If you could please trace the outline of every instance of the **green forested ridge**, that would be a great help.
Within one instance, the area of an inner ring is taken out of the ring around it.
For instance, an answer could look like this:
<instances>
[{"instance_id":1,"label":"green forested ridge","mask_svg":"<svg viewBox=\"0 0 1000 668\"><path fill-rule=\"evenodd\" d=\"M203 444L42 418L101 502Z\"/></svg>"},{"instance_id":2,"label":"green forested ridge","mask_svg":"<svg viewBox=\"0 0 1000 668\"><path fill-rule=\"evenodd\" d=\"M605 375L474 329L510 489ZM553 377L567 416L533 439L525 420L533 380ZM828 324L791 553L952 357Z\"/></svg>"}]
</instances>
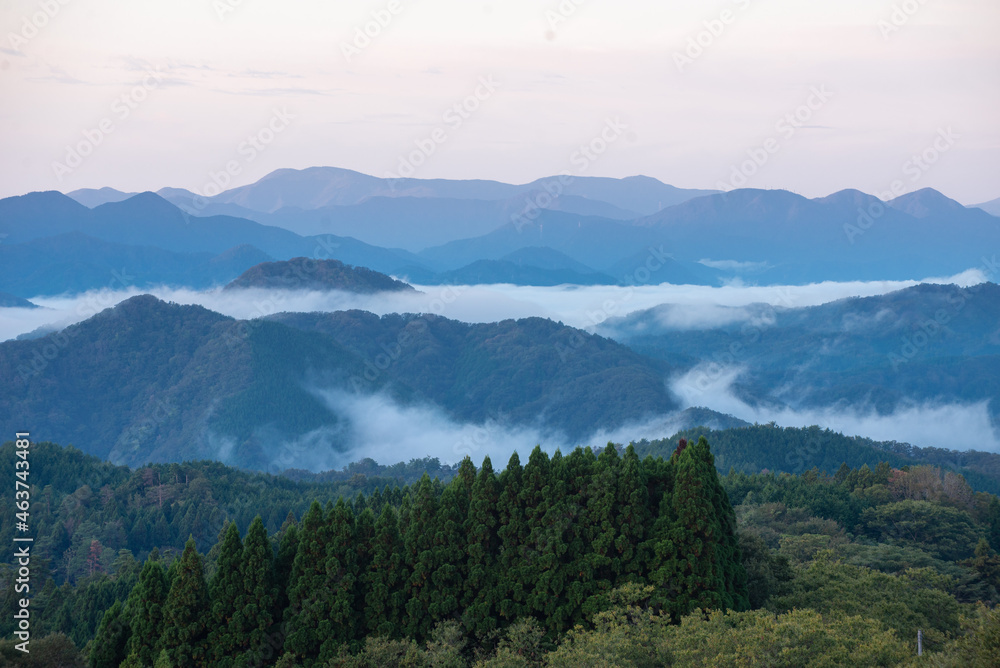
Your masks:
<instances>
[{"instance_id":1,"label":"green forested ridge","mask_svg":"<svg viewBox=\"0 0 1000 668\"><path fill-rule=\"evenodd\" d=\"M970 286L923 284L880 295L842 299L815 306L784 308L756 305L752 320L741 315L722 325L710 324L681 329L665 327L672 305L659 306L605 322L596 331L628 346L639 354L693 368L697 363L737 364L744 369L737 385L750 397L799 410L840 405L876 410L882 416L913 405L946 403L968 405L984 402L995 424L1000 420L1000 339L996 335L1000 312L1000 285L988 282Z\"/></svg>"},{"instance_id":2,"label":"green forested ridge","mask_svg":"<svg viewBox=\"0 0 1000 668\"><path fill-rule=\"evenodd\" d=\"M412 286L379 272L364 267L347 265L335 259L319 260L303 257L297 257L286 261L272 262L264 262L248 269L237 278L225 286L226 290L242 288L340 290L363 293L373 293L383 291L413 291Z\"/></svg>"},{"instance_id":3,"label":"green forested ridge","mask_svg":"<svg viewBox=\"0 0 1000 668\"><path fill-rule=\"evenodd\" d=\"M457 419L479 423L499 417L516 424L534 424L542 414L548 427L562 431L571 439L585 438L599 427L624 424L628 421L681 408L665 386L662 378L673 370L670 364L645 358L617 342L539 317L471 324L432 315L390 314L379 316L366 311L354 310L333 312L279 313L267 319L297 329L326 335L370 363L359 379L365 388L377 379L391 378L448 410Z\"/></svg>"},{"instance_id":4,"label":"green forested ridge","mask_svg":"<svg viewBox=\"0 0 1000 668\"><path fill-rule=\"evenodd\" d=\"M462 622L469 628L502 629L522 618L533 618L552 640L611 604L610 593L621 584L650 582L650 574L670 572L679 589L677 597L657 601L656 607L678 619L700 604L748 609L745 577L736 544L734 512L722 494L706 440L680 447L670 460L640 460L632 447L621 453L610 445L598 455L588 448L550 457L537 446L522 468L515 455L507 469L497 477L487 458L480 472L466 459L447 486L425 475L398 496L389 491L323 505L314 499L296 529L296 547L283 597L278 596L272 562L246 547L266 536L263 521L255 519L244 545L235 523L227 524L208 556L215 566L208 570L192 538L168 570L169 587L151 654L177 665L215 665L227 656L263 651L244 642L248 627L281 639L281 650L310 665L321 665L347 648L357 649L366 637L375 633L433 643L439 622ZM140 574L133 558L128 569L102 578L88 573L88 582L121 587L110 599L90 651L92 663L108 664L147 651L130 638L132 625L150 627L150 606L140 603L151 596L163 599L155 551ZM263 594L275 607L246 615L247 588ZM686 544L693 551L682 558L676 553L688 522L696 523ZM491 564L492 588L482 587L482 563ZM60 626L59 614L43 620L54 631L74 631ZM80 604L68 595L60 609ZM684 510L693 502L699 509L696 516ZM84 642L89 634L79 631L73 639Z\"/></svg>"},{"instance_id":5,"label":"green forested ridge","mask_svg":"<svg viewBox=\"0 0 1000 668\"><path fill-rule=\"evenodd\" d=\"M74 642L91 665L260 665L482 665L486 666L777 665L915 665L915 629L923 630L928 665L989 666L1000 649L1000 498L972 490L960 475L929 466L842 466L831 476L813 467L799 475L734 472L718 478L702 441L669 452L671 459L639 458L634 449L579 450L550 457L537 448L523 465L515 456L498 476L487 459L477 472L469 460L452 469L449 484L423 477L404 488L345 499L317 494L325 485L284 481L285 499L320 498L268 530L263 519L223 524L199 552L192 540L183 553L152 554L143 567L124 549L110 566L61 585L50 579L34 601L39 647L47 655L74 656ZM124 483L137 474L105 464L95 464L69 449L65 478L46 472L63 489L83 481ZM253 478L281 481L215 466L200 473L213 491L216 479L230 475L233 489ZM0 643L0 655L21 666L9 645ZM13 602L5 586L2 620ZM696 605L718 610L704 616L692 611ZM188 495L182 505L205 504Z\"/></svg>"},{"instance_id":6,"label":"green forested ridge","mask_svg":"<svg viewBox=\"0 0 1000 668\"><path fill-rule=\"evenodd\" d=\"M866 465L873 469L882 461L898 468L916 465L930 465L962 475L975 490L1000 494L1000 454L974 450L962 451L927 447L923 448L893 441L880 441L858 436L851 437L815 426L806 428L780 427L770 423L719 430L701 427L682 431L668 439L633 442L640 456L667 456L673 449L678 438L696 440L703 435L711 442L716 465L720 472L726 472L731 468L748 473L767 471L801 473L813 467L832 475L845 462L854 469Z\"/></svg>"},{"instance_id":7,"label":"green forested ridge","mask_svg":"<svg viewBox=\"0 0 1000 668\"><path fill-rule=\"evenodd\" d=\"M146 463L217 459L243 467L276 472L289 468L319 470L347 463L353 417L324 398L319 390L341 391L354 398L380 394L401 405L431 404L456 421L540 426L580 439L600 428L610 428L679 408L662 381L668 365L647 359L610 340L540 318L471 325L436 316L377 316L356 311L327 314L295 314L241 321L196 306L166 303L150 295L138 295L61 331L38 339L0 342L0 429L12 434L26 425L39 425L37 437L74 446L108 460L136 467ZM261 314L282 308L280 300L260 302ZM324 447L304 447L319 440Z\"/></svg>"},{"instance_id":8,"label":"green forested ridge","mask_svg":"<svg viewBox=\"0 0 1000 668\"><path fill-rule=\"evenodd\" d=\"M435 458L417 459L387 467L368 459L325 474L292 471L290 477L243 471L208 461L150 465L135 470L105 462L74 449L44 442L32 444L30 457L32 492L31 526L35 541L32 554L47 561L56 583L75 582L89 576L88 557L98 549L97 569L109 573L120 550L128 550L140 560L157 548L166 556L183 550L187 537L194 536L198 549L207 552L229 520L245 531L255 516L260 514L269 533L278 531L290 514L300 518L314 498L325 504L342 496L352 498L360 492L380 498L385 494L392 504L400 502L403 486L416 481L426 472L448 481L457 467L443 465ZM0 446L0 476L14 480L13 442ZM12 518L15 511L13 496L1 495L0 516ZM15 532L12 522L0 522L0 539L9 544Z\"/></svg>"}]
</instances>

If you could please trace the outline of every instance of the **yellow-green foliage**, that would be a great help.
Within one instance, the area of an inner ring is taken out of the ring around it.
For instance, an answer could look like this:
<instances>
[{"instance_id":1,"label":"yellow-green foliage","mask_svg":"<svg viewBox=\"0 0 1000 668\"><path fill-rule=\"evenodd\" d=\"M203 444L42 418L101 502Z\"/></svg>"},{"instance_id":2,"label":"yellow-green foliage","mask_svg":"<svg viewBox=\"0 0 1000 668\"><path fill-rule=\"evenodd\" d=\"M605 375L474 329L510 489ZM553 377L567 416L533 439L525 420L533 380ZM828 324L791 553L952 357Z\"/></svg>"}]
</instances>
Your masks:
<instances>
[{"instance_id":1,"label":"yellow-green foliage","mask_svg":"<svg viewBox=\"0 0 1000 668\"><path fill-rule=\"evenodd\" d=\"M894 666L904 661L911 650L896 634L876 620L840 614L824 615L812 610L795 610L777 615L764 610L727 614L717 611L685 617L679 626L671 626L666 618L633 606L625 606L600 614L595 620L596 629L589 631L578 628L569 633L558 649L547 657L544 665L561 668L588 666L667 666L688 667L714 666L792 668L804 666Z\"/></svg>"}]
</instances>

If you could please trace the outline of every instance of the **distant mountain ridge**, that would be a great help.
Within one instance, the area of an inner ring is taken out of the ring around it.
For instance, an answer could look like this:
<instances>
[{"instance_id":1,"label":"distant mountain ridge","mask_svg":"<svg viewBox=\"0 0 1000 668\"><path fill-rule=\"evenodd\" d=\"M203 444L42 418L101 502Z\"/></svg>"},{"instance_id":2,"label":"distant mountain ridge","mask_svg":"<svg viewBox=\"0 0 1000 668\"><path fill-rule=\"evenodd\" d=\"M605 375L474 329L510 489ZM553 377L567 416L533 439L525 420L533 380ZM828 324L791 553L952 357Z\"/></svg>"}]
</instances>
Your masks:
<instances>
[{"instance_id":1,"label":"distant mountain ridge","mask_svg":"<svg viewBox=\"0 0 1000 668\"><path fill-rule=\"evenodd\" d=\"M306 210L333 205L354 205L373 197L403 197L487 200L505 200L542 191L580 197L604 202L624 210L647 214L696 196L719 192L712 190L684 190L645 176L636 176L619 179L603 177L563 176L555 175L519 185L486 180L419 179L415 178L380 178L343 168L317 166L304 169L277 169L252 184L231 189L210 198L204 198L208 204L233 204L256 211L272 213L284 207L295 207ZM170 196L182 194L175 190Z\"/></svg>"},{"instance_id":2,"label":"distant mountain ridge","mask_svg":"<svg viewBox=\"0 0 1000 668\"><path fill-rule=\"evenodd\" d=\"M230 282L248 268L265 261L307 256L314 259L334 258L346 263L385 272L406 265L422 266L422 260L408 253L368 245L351 238L329 235L302 237L286 230L228 216L194 217L153 193L143 193L122 201L103 204L91 210L59 192L43 192L0 200L0 234L5 235L0 254L0 289L26 298L41 294L62 294L109 287L123 287L112 272L136 277L132 284L138 287L166 284L202 288Z\"/></svg>"},{"instance_id":3,"label":"distant mountain ridge","mask_svg":"<svg viewBox=\"0 0 1000 668\"><path fill-rule=\"evenodd\" d=\"M856 280L900 280L953 275L977 267L992 273L988 249L1000 247L1000 218L960 204L928 188L885 202L854 189L812 199L781 190L744 189L698 196L646 178L608 179L590 177L513 186L493 181L403 180L389 182L347 170L316 168L308 170L278 170L256 184L224 192L196 217L150 192L89 209L59 193L36 193L0 201L0 229L8 246L75 231L109 243L153 247L172 252L221 254L238 245L250 245L276 261L297 257L328 258L425 283L474 280L522 284L597 283L633 283L636 275L651 274L641 281L718 285L735 280L767 285ZM530 247L548 248L594 271L541 266L533 261L511 262L504 257ZM301 225L300 232L324 232L307 238L287 229L215 212L226 207L281 225ZM652 214L632 220L607 217L615 212L653 210ZM385 243L372 244L330 231L345 229ZM558 207L542 197L555 182L561 189ZM177 201L194 195L175 188L160 191ZM39 293L13 289L0 283L0 289L25 298ZM86 257L68 256L61 263L88 262ZM65 285L63 291L96 287L91 285ZM394 240L413 249L422 247L418 254L395 246ZM210 284L214 277L200 275L197 285ZM270 211L252 212L249 205ZM450 241L427 246L435 239Z\"/></svg>"},{"instance_id":4,"label":"distant mountain ridge","mask_svg":"<svg viewBox=\"0 0 1000 668\"><path fill-rule=\"evenodd\" d=\"M975 205L969 208L979 208L994 216L1000 216L1000 197L993 200Z\"/></svg>"}]
</instances>

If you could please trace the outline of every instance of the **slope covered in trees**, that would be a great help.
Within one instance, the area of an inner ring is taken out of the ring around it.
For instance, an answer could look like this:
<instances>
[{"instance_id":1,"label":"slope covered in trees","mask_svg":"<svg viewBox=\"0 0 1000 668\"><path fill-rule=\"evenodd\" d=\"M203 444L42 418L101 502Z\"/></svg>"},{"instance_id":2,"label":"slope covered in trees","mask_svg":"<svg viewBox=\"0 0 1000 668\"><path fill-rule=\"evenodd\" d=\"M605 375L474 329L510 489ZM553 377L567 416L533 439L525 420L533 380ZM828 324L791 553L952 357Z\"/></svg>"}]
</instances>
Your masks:
<instances>
[{"instance_id":1,"label":"slope covered in trees","mask_svg":"<svg viewBox=\"0 0 1000 668\"><path fill-rule=\"evenodd\" d=\"M213 539L145 556L121 549L110 563L61 584L45 574L46 560L32 565L42 587L31 603L37 612L32 658L20 657L8 642L0 643L0 655L13 665L153 666L157 665L260 665L389 666L396 665L563 666L700 665L801 666L812 660L837 665L907 665L914 655L916 629L923 631L927 659L944 666L987 666L1000 649L1000 498L971 490L959 475L952 480L932 466L840 468L833 476L813 468L799 475L733 472L719 479L704 440L671 450L669 460L639 457L634 448L547 455L537 448L524 465L515 457L498 476L487 459L478 471L466 459L447 484L409 470L400 481L409 485L345 499L329 494L338 488L329 482L290 482L203 463L175 467L179 476L199 475L166 508L204 508L206 489L218 491L223 516ZM62 491L82 482L127 488L148 474L96 462L73 451L40 444L38 476ZM276 522L282 508L297 509L275 531L264 518L249 519L254 497ZM226 494L244 493L249 502L238 517L230 513ZM350 497L362 474L344 470L339 489ZM4 583L0 619L10 620L14 594ZM38 490L32 516L55 498L53 491ZM11 582L5 566L0 582Z\"/></svg>"},{"instance_id":2,"label":"slope covered in trees","mask_svg":"<svg viewBox=\"0 0 1000 668\"><path fill-rule=\"evenodd\" d=\"M954 475L960 475L976 490L1000 495L1000 454L973 450L961 451L936 448L922 448L893 441L877 441L862 437L851 437L815 426L804 428L779 427L771 422L720 430L700 427L681 431L672 438L651 441L645 440L633 443L641 456L667 456L673 449L677 438L696 440L703 436L711 442L717 468L723 473L733 469L746 473L769 471L799 474L813 468L832 475L845 463L853 469L866 465L873 469L882 461L900 469L905 466L926 465L937 467Z\"/></svg>"},{"instance_id":3,"label":"slope covered in trees","mask_svg":"<svg viewBox=\"0 0 1000 668\"><path fill-rule=\"evenodd\" d=\"M117 463L139 466L151 462L215 459L258 470L279 471L290 468L322 470L347 464L355 417L350 410L355 401L377 394L387 402L444 412L449 418L482 424L490 420L510 426L529 427L582 439L600 428L612 428L678 407L661 380L667 365L643 357L610 340L539 318L471 325L432 316L376 316L368 313L292 314L273 319L235 320L197 306L166 303L149 295L139 295L54 334L31 340L0 342L0 425L0 432L13 433L27 424L37 425L38 438L69 444ZM339 403L329 399L329 392L345 397Z\"/></svg>"},{"instance_id":4,"label":"slope covered in trees","mask_svg":"<svg viewBox=\"0 0 1000 668\"><path fill-rule=\"evenodd\" d=\"M767 303L729 309L730 319L693 327L668 325L684 321L675 314L676 305L666 304L602 323L597 332L621 342L641 354L691 368L704 363L713 378L720 367L744 367L733 389L761 402L798 409L848 405L865 414L875 409L881 416L915 405L972 405L985 402L996 425L1000 420L1000 336L996 327L1000 319L1000 284L983 283L971 286L923 284L881 295L841 299L820 305L797 308L771 307ZM970 264L989 274L989 264L972 257ZM795 303L796 296L782 296L784 304Z\"/></svg>"},{"instance_id":5,"label":"slope covered in trees","mask_svg":"<svg viewBox=\"0 0 1000 668\"><path fill-rule=\"evenodd\" d=\"M137 665L161 655L172 665L237 665L270 663L276 650L300 665L322 665L347 650L357 650L368 635L427 642L440 622L458 622L483 638L520 620L531 619L552 640L611 605L611 591L625 584L654 584L659 593L652 605L677 620L697 607L747 609L746 579L737 544L734 514L716 474L706 440L688 445L683 441L669 460L640 460L632 447L620 454L611 444L598 455L588 448L550 457L537 446L523 467L516 453L498 477L487 458L478 472L467 458L447 486L425 475L398 495L377 493L346 503L343 497L325 507L314 499L298 525L283 525L276 556L260 516L254 519L243 542L235 524L227 524L209 555L214 566L206 579L206 566L193 538L165 572L154 549L139 575L133 558L111 581L98 581L106 610L90 648L91 665ZM59 612L41 622L62 632L73 606L68 596ZM161 613L148 601L163 601Z\"/></svg>"},{"instance_id":6,"label":"slope covered in trees","mask_svg":"<svg viewBox=\"0 0 1000 668\"><path fill-rule=\"evenodd\" d=\"M329 290L340 290L361 293L368 293L402 291L413 291L412 286L379 272L363 267L355 267L333 259L319 260L303 257L297 257L286 261L272 262L264 262L248 269L224 288L228 290L243 288Z\"/></svg>"},{"instance_id":7,"label":"slope covered in trees","mask_svg":"<svg viewBox=\"0 0 1000 668\"><path fill-rule=\"evenodd\" d=\"M363 388L387 377L416 390L435 404L446 407L455 418L479 423L491 419L516 424L535 424L573 439L585 439L596 429L616 426L680 408L662 381L672 368L667 363L650 360L613 341L549 320L536 317L492 323L470 324L432 315L390 314L381 316L358 310L323 313L281 313L267 318L283 325L329 336L369 363L358 381Z\"/></svg>"}]
</instances>

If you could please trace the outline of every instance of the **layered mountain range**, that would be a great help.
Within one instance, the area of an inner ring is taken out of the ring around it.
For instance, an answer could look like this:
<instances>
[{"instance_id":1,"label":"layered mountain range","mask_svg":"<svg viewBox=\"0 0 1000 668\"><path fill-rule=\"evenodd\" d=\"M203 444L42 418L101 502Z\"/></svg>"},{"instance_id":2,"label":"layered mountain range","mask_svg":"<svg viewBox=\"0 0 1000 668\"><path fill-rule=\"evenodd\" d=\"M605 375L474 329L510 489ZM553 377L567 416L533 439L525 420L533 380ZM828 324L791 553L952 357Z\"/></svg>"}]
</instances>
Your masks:
<instances>
[{"instance_id":1,"label":"layered mountain range","mask_svg":"<svg viewBox=\"0 0 1000 668\"><path fill-rule=\"evenodd\" d=\"M334 167L277 171L255 183L206 198L176 187L137 195L108 189L33 193L0 201L0 289L22 298L105 287L123 272L137 288L161 284L199 288L225 284L259 262L294 258L335 259L422 284L468 282L530 285L652 283L717 285L734 279L762 284L798 284L826 280L909 279L951 275L983 265L1000 244L1000 219L979 208L968 208L928 188L886 202L852 189L814 200L781 190L736 190L726 193L679 189L644 176L619 179L556 176L521 185L471 180L385 180Z\"/></svg>"}]
</instances>

